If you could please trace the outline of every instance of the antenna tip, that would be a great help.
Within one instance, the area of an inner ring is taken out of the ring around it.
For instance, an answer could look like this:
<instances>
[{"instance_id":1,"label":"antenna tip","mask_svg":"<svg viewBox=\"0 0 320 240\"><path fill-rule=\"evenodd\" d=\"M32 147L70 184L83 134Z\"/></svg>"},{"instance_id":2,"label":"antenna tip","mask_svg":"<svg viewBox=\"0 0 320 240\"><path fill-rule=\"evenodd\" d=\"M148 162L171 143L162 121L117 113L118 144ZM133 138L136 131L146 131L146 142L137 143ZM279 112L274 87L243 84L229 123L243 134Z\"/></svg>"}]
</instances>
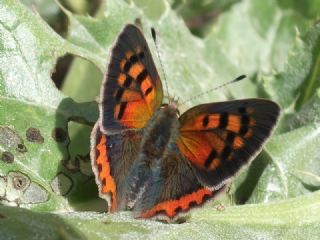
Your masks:
<instances>
[{"instance_id":1,"label":"antenna tip","mask_svg":"<svg viewBox=\"0 0 320 240\"><path fill-rule=\"evenodd\" d=\"M156 32L154 28L152 26L151 31L152 37L154 40L155 42L156 40Z\"/></svg>"},{"instance_id":2,"label":"antenna tip","mask_svg":"<svg viewBox=\"0 0 320 240\"><path fill-rule=\"evenodd\" d=\"M247 77L246 75L242 75L238 76L235 80L234 78L234 82L240 81L241 80Z\"/></svg>"}]
</instances>

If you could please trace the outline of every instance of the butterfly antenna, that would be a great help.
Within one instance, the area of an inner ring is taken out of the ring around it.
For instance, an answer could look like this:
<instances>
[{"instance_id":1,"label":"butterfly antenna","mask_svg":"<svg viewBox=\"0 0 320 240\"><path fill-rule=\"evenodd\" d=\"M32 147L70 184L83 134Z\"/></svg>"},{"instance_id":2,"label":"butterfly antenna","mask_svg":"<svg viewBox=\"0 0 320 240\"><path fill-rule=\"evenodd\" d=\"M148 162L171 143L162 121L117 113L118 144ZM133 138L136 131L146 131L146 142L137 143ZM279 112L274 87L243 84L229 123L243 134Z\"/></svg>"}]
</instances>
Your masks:
<instances>
[{"instance_id":1,"label":"butterfly antenna","mask_svg":"<svg viewBox=\"0 0 320 240\"><path fill-rule=\"evenodd\" d=\"M198 98L213 91L217 90L224 87L228 85L239 81L244 79L245 77L246 79L246 75L241 75L236 78L219 86L213 88L201 93L190 98L184 101L180 104L178 105L181 106L188 102Z\"/></svg>"},{"instance_id":2,"label":"butterfly antenna","mask_svg":"<svg viewBox=\"0 0 320 240\"><path fill-rule=\"evenodd\" d=\"M170 97L169 90L167 82L165 73L162 62L159 51L157 42L156 41L156 32L154 28L152 26L151 31L152 37L155 45L157 54L160 64L164 79L166 89L168 96L168 101L170 101Z\"/></svg>"}]
</instances>

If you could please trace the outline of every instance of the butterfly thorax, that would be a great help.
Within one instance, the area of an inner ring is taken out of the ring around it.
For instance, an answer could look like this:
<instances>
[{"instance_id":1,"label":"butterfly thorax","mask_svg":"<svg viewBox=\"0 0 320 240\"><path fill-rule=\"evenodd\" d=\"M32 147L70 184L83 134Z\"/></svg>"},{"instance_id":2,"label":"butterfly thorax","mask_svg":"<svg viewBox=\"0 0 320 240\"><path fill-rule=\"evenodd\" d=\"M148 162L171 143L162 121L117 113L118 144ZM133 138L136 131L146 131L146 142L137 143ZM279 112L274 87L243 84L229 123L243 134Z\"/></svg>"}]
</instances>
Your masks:
<instances>
[{"instance_id":1,"label":"butterfly thorax","mask_svg":"<svg viewBox=\"0 0 320 240\"><path fill-rule=\"evenodd\" d=\"M176 137L178 129L179 124L177 112L176 108L170 105L166 105L161 107L158 111L156 111L152 118L149 122L145 130L145 133L141 145L141 154L148 159L149 159L150 163L155 159L161 159L165 153L170 142L172 142Z\"/></svg>"}]
</instances>

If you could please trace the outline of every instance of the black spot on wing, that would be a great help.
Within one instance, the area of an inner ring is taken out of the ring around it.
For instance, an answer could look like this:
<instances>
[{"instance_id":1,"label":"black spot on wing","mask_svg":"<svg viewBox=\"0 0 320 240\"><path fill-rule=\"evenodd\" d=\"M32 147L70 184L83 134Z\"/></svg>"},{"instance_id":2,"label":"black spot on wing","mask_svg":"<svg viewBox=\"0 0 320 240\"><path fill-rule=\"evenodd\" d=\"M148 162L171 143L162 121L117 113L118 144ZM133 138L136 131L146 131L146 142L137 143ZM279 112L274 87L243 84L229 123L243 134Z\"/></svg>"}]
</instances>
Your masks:
<instances>
[{"instance_id":1,"label":"black spot on wing","mask_svg":"<svg viewBox=\"0 0 320 240\"><path fill-rule=\"evenodd\" d=\"M233 132L228 132L226 139L227 143L230 143L228 144L232 145L236 136L237 135Z\"/></svg>"},{"instance_id":2,"label":"black spot on wing","mask_svg":"<svg viewBox=\"0 0 320 240\"><path fill-rule=\"evenodd\" d=\"M224 112L222 113L221 113L219 122L219 126L218 127L223 129L227 127L228 123L228 118L229 114L225 112Z\"/></svg>"},{"instance_id":3,"label":"black spot on wing","mask_svg":"<svg viewBox=\"0 0 320 240\"><path fill-rule=\"evenodd\" d=\"M241 116L241 124L244 125L248 125L250 121L250 119L248 115L245 114Z\"/></svg>"},{"instance_id":4,"label":"black spot on wing","mask_svg":"<svg viewBox=\"0 0 320 240\"><path fill-rule=\"evenodd\" d=\"M198 205L196 201L191 201L189 204L189 208L190 208L194 207Z\"/></svg>"},{"instance_id":5,"label":"black spot on wing","mask_svg":"<svg viewBox=\"0 0 320 240\"><path fill-rule=\"evenodd\" d=\"M119 88L118 89L115 97L116 101L120 102L118 101L120 101L122 96L124 92L124 88L121 87Z\"/></svg>"},{"instance_id":6,"label":"black spot on wing","mask_svg":"<svg viewBox=\"0 0 320 240\"><path fill-rule=\"evenodd\" d=\"M203 120L202 124L204 128L207 127L207 126L209 122L209 115L206 115L203 119Z\"/></svg>"},{"instance_id":7,"label":"black spot on wing","mask_svg":"<svg viewBox=\"0 0 320 240\"><path fill-rule=\"evenodd\" d=\"M118 120L122 120L121 119L123 116L125 109L127 105L127 102L123 102L121 103L120 104L120 108L118 116Z\"/></svg>"},{"instance_id":8,"label":"black spot on wing","mask_svg":"<svg viewBox=\"0 0 320 240\"><path fill-rule=\"evenodd\" d=\"M129 58L129 62L130 61L132 65L134 64L139 60L137 55L133 55Z\"/></svg>"},{"instance_id":9,"label":"black spot on wing","mask_svg":"<svg viewBox=\"0 0 320 240\"><path fill-rule=\"evenodd\" d=\"M179 207L175 208L174 212L175 210L175 213L178 213L182 211L182 209L179 205Z\"/></svg>"},{"instance_id":10,"label":"black spot on wing","mask_svg":"<svg viewBox=\"0 0 320 240\"><path fill-rule=\"evenodd\" d=\"M153 88L151 85L146 91L144 95L146 96L150 94Z\"/></svg>"},{"instance_id":11,"label":"black spot on wing","mask_svg":"<svg viewBox=\"0 0 320 240\"><path fill-rule=\"evenodd\" d=\"M133 78L131 76L127 75L125 81L123 85L123 87L128 88L131 84L133 80Z\"/></svg>"},{"instance_id":12,"label":"black spot on wing","mask_svg":"<svg viewBox=\"0 0 320 240\"><path fill-rule=\"evenodd\" d=\"M129 72L132 65L133 64L129 61L126 61L125 65L124 66L124 70L127 74Z\"/></svg>"},{"instance_id":13,"label":"black spot on wing","mask_svg":"<svg viewBox=\"0 0 320 240\"><path fill-rule=\"evenodd\" d=\"M217 152L213 149L210 153L208 157L205 162L205 167L208 168L211 164L213 160L217 157Z\"/></svg>"},{"instance_id":14,"label":"black spot on wing","mask_svg":"<svg viewBox=\"0 0 320 240\"><path fill-rule=\"evenodd\" d=\"M221 154L221 158L223 159L227 159L231 153L232 152L232 148L230 146L226 146L223 150Z\"/></svg>"},{"instance_id":15,"label":"black spot on wing","mask_svg":"<svg viewBox=\"0 0 320 240\"><path fill-rule=\"evenodd\" d=\"M239 129L239 133L242 137L243 136L249 131L249 127L247 126L241 126L240 131Z\"/></svg>"},{"instance_id":16,"label":"black spot on wing","mask_svg":"<svg viewBox=\"0 0 320 240\"><path fill-rule=\"evenodd\" d=\"M138 86L141 86L141 84L146 78L148 74L148 71L145 69L142 70L144 71L141 71L137 77L137 80Z\"/></svg>"},{"instance_id":17,"label":"black spot on wing","mask_svg":"<svg viewBox=\"0 0 320 240\"><path fill-rule=\"evenodd\" d=\"M140 59L143 59L145 56L144 52L142 50L138 55Z\"/></svg>"},{"instance_id":18,"label":"black spot on wing","mask_svg":"<svg viewBox=\"0 0 320 240\"><path fill-rule=\"evenodd\" d=\"M240 107L238 110L240 114L242 114L246 113L246 107Z\"/></svg>"}]
</instances>

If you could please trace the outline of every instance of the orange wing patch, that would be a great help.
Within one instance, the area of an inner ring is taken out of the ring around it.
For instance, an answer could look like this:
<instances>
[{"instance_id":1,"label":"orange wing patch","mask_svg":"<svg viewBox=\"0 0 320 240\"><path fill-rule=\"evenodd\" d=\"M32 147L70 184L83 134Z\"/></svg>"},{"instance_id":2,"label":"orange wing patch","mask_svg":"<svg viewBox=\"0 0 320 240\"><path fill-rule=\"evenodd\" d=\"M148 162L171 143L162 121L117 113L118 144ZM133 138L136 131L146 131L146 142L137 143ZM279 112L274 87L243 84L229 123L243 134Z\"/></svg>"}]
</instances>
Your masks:
<instances>
[{"instance_id":1,"label":"orange wing patch","mask_svg":"<svg viewBox=\"0 0 320 240\"><path fill-rule=\"evenodd\" d=\"M124 102L117 104L116 104L114 112L114 118L120 120L123 125L129 128L143 128L148 120L149 120L149 116L146 114L145 109L147 108L147 104L143 101L136 101L132 102Z\"/></svg>"},{"instance_id":2,"label":"orange wing patch","mask_svg":"<svg viewBox=\"0 0 320 240\"><path fill-rule=\"evenodd\" d=\"M246 115L243 116L235 114L219 113L216 113L212 114L201 114L193 119L194 120L189 121L181 127L181 131L185 131L183 132L189 131L213 129L218 128L223 129L237 133L241 131L240 130L243 125L253 126L257 123L256 122L253 118Z\"/></svg>"},{"instance_id":3,"label":"orange wing patch","mask_svg":"<svg viewBox=\"0 0 320 240\"><path fill-rule=\"evenodd\" d=\"M106 136L102 134L102 136L99 143L96 147L99 153L98 158L97 156L96 162L98 169L98 177L101 182L102 185L101 190L102 193L106 193L111 195L111 206L109 206L109 210L112 212L116 211L117 207L116 196L116 184L114 179L111 174L110 164L106 148L107 140Z\"/></svg>"},{"instance_id":4,"label":"orange wing patch","mask_svg":"<svg viewBox=\"0 0 320 240\"><path fill-rule=\"evenodd\" d=\"M181 152L192 162L199 168L214 169L220 165L220 159L225 148L226 148L226 144L222 138L217 135L213 133L191 132L186 132L178 139L177 144Z\"/></svg>"},{"instance_id":5,"label":"orange wing patch","mask_svg":"<svg viewBox=\"0 0 320 240\"><path fill-rule=\"evenodd\" d=\"M244 142L242 138L238 136L236 136L233 142L233 143L232 147L236 149L239 149L243 147L244 146Z\"/></svg>"},{"instance_id":6,"label":"orange wing patch","mask_svg":"<svg viewBox=\"0 0 320 240\"><path fill-rule=\"evenodd\" d=\"M221 160L232 160L233 152L244 147L245 143L244 140L251 137L253 133L252 127L254 127L256 123L254 118L246 114L241 115L239 114L231 114L224 112L221 113L201 114L193 118L191 118L182 125L180 129L181 135L177 141L177 145L184 155L200 169L213 170L219 167L221 163Z\"/></svg>"},{"instance_id":7,"label":"orange wing patch","mask_svg":"<svg viewBox=\"0 0 320 240\"><path fill-rule=\"evenodd\" d=\"M170 200L163 202L160 203L156 205L149 210L146 211L142 213L140 217L143 218L151 218L157 215L158 214L163 214L171 218L175 217L178 213L183 212L188 210L192 207L201 205L208 198L212 197L214 194L213 192L205 188L202 188L195 192L186 195L176 200Z\"/></svg>"},{"instance_id":8,"label":"orange wing patch","mask_svg":"<svg viewBox=\"0 0 320 240\"><path fill-rule=\"evenodd\" d=\"M220 114L202 114L198 116L191 121L187 122L186 124L182 126L181 131L188 131L201 130L211 128L217 128L219 124Z\"/></svg>"},{"instance_id":9,"label":"orange wing patch","mask_svg":"<svg viewBox=\"0 0 320 240\"><path fill-rule=\"evenodd\" d=\"M138 47L135 52L128 51L126 54L126 58L120 61L120 65L121 73L119 73L117 80L119 88L114 92L114 98L117 103L114 108L114 117L120 121L125 127L132 128L143 128L152 115L155 102L156 92L156 86L153 86L153 82L148 71L141 61L144 57L144 53Z\"/></svg>"},{"instance_id":10,"label":"orange wing patch","mask_svg":"<svg viewBox=\"0 0 320 240\"><path fill-rule=\"evenodd\" d=\"M117 100L118 98L120 102L125 102L132 101L130 102L139 101L141 100L141 94L139 92L129 89L118 88L118 90L114 95L114 96ZM117 96L118 94L122 96Z\"/></svg>"},{"instance_id":11,"label":"orange wing patch","mask_svg":"<svg viewBox=\"0 0 320 240\"><path fill-rule=\"evenodd\" d=\"M142 72L145 68L141 62L138 62L133 65L132 66L128 72L129 76L130 76L134 79L136 80L140 73L142 73Z\"/></svg>"},{"instance_id":12,"label":"orange wing patch","mask_svg":"<svg viewBox=\"0 0 320 240\"><path fill-rule=\"evenodd\" d=\"M228 117L228 124L226 128L226 130L234 132L239 132L241 127L241 120L240 116L236 115L231 115L229 116Z\"/></svg>"}]
</instances>

